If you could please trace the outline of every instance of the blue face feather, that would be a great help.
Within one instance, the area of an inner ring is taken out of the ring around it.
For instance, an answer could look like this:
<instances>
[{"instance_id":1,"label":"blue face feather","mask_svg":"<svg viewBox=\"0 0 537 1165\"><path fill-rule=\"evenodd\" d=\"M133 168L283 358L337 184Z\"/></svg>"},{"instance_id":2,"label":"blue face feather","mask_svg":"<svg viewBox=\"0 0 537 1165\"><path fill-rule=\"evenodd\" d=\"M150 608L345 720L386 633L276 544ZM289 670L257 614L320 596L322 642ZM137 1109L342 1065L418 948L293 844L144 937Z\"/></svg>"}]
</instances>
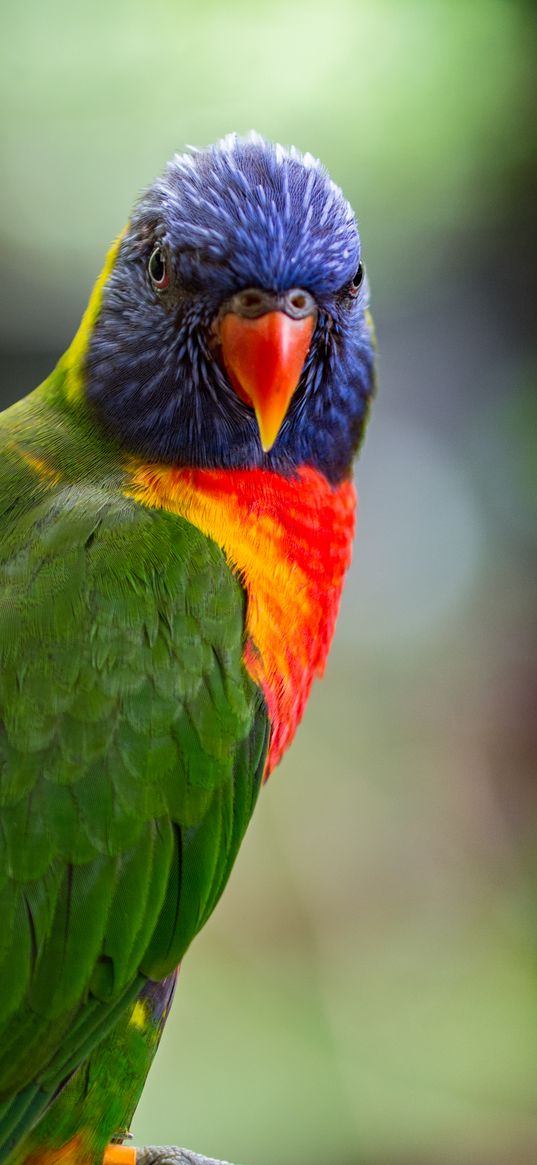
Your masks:
<instances>
[{"instance_id":1,"label":"blue face feather","mask_svg":"<svg viewBox=\"0 0 537 1165\"><path fill-rule=\"evenodd\" d=\"M104 292L101 311L89 346L85 369L88 397L102 425L130 451L147 459L201 467L268 467L288 474L302 464L311 464L335 484L346 475L362 432L373 382L372 338L367 320L367 280L357 288L352 282L360 266L360 243L354 213L321 164L309 156L268 143L256 135L243 139L231 135L210 148L177 156L136 205ZM250 287L280 295L295 287L311 294L317 307L315 331L302 374L275 445L264 454L254 413L230 385L218 349L217 320L227 300Z\"/></svg>"}]
</instances>

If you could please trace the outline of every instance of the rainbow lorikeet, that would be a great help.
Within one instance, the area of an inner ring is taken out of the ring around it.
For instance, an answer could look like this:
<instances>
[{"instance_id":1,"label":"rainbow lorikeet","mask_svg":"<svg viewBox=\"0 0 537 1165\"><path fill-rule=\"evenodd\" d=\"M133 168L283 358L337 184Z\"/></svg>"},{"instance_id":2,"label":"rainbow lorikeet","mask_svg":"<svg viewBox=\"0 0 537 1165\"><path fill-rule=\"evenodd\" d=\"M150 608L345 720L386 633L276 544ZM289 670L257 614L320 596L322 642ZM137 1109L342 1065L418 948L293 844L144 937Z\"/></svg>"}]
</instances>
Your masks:
<instances>
[{"instance_id":1,"label":"rainbow lorikeet","mask_svg":"<svg viewBox=\"0 0 537 1165\"><path fill-rule=\"evenodd\" d=\"M373 381L373 342L357 225L349 204L318 161L259 138L229 136L213 147L176 156L136 205L126 229L112 248L74 341L44 384L0 417L0 1161L15 1165L86 1165L134 1159L135 1150L110 1147L127 1131L171 1003L178 964L223 891L262 784L293 737L315 676L323 672L350 554L355 504L350 468L364 428Z\"/></svg>"}]
</instances>

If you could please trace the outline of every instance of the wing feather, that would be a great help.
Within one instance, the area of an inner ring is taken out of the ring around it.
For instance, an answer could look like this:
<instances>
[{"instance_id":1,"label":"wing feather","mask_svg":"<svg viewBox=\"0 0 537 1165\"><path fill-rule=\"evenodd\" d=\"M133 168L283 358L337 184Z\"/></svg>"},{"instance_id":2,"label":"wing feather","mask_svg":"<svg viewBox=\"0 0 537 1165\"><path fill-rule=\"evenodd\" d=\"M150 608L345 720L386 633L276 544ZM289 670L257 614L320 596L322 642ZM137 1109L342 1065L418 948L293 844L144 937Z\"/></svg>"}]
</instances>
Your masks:
<instances>
[{"instance_id":1,"label":"wing feather","mask_svg":"<svg viewBox=\"0 0 537 1165\"><path fill-rule=\"evenodd\" d=\"M146 977L162 978L174 968L221 893L255 802L266 752L268 723L262 696L243 668L244 596L217 546L181 518L141 508L112 488L56 486L22 510L4 512L0 553L0 1085L0 1161L63 1083L110 1029Z\"/></svg>"}]
</instances>

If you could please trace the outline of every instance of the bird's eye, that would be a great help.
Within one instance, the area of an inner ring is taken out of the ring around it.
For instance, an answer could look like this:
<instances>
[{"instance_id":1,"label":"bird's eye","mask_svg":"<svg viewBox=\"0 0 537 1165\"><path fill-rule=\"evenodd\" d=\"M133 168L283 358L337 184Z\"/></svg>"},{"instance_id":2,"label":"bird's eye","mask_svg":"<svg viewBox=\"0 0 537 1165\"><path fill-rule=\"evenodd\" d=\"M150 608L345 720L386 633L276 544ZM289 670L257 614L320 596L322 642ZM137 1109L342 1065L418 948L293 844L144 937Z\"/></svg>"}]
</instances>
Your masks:
<instances>
[{"instance_id":1,"label":"bird's eye","mask_svg":"<svg viewBox=\"0 0 537 1165\"><path fill-rule=\"evenodd\" d=\"M169 277L166 256L161 246L157 245L154 249L149 259L148 268L149 275L154 288L159 291L165 290L169 285Z\"/></svg>"},{"instance_id":2,"label":"bird's eye","mask_svg":"<svg viewBox=\"0 0 537 1165\"><path fill-rule=\"evenodd\" d=\"M356 296L363 281L364 271L362 263L360 263L351 283L348 290L348 294L352 297Z\"/></svg>"}]
</instances>

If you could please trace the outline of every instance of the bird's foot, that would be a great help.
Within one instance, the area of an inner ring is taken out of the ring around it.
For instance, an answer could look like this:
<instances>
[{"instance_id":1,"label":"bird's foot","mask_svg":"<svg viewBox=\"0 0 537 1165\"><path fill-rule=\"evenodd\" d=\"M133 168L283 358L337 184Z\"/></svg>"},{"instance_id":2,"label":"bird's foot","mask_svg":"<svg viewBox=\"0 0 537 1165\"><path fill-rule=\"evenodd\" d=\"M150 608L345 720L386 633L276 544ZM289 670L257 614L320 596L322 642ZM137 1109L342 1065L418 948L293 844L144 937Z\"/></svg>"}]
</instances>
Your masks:
<instances>
[{"instance_id":1,"label":"bird's foot","mask_svg":"<svg viewBox=\"0 0 537 1165\"><path fill-rule=\"evenodd\" d=\"M174 1146L147 1146L137 1150L136 1165L229 1165L229 1163L206 1157L187 1149Z\"/></svg>"}]
</instances>

